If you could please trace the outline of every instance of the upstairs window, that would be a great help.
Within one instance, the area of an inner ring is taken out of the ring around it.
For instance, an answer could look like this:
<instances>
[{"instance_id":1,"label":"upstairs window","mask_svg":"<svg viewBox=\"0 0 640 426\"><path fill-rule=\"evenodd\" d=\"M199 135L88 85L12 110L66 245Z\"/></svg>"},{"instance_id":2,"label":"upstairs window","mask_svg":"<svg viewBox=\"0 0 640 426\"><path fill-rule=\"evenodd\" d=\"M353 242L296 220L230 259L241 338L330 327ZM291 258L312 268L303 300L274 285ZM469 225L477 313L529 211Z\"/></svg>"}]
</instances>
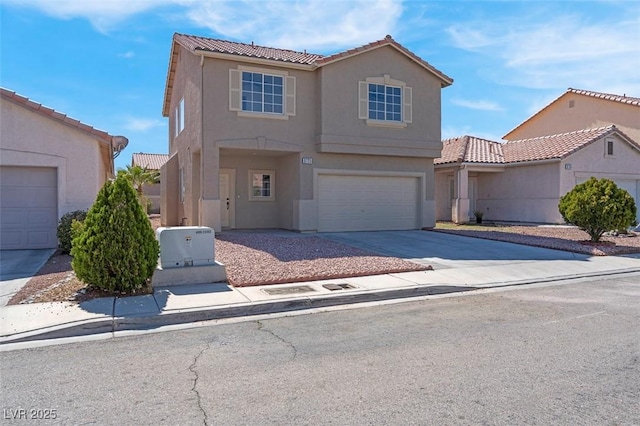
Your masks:
<instances>
[{"instance_id":1,"label":"upstairs window","mask_svg":"<svg viewBox=\"0 0 640 426\"><path fill-rule=\"evenodd\" d=\"M284 102L283 99L283 90L284 84L282 76L273 75L244 71L242 74L242 111L259 112L282 114Z\"/></svg>"},{"instance_id":2,"label":"upstairs window","mask_svg":"<svg viewBox=\"0 0 640 426\"><path fill-rule=\"evenodd\" d=\"M402 122L402 98L401 87L381 85L382 84L368 84L368 97L369 103L368 118L374 120L381 120Z\"/></svg>"},{"instance_id":3,"label":"upstairs window","mask_svg":"<svg viewBox=\"0 0 640 426\"><path fill-rule=\"evenodd\" d=\"M181 99L176 107L175 112L175 120L174 126L175 130L174 135L176 138L184 129L184 98Z\"/></svg>"},{"instance_id":4,"label":"upstairs window","mask_svg":"<svg viewBox=\"0 0 640 426\"><path fill-rule=\"evenodd\" d=\"M230 69L229 100L229 110L237 111L239 116L254 116L266 118L274 118L285 119L295 115L295 77L289 76L286 71L265 70L240 66L236 69Z\"/></svg>"},{"instance_id":5,"label":"upstairs window","mask_svg":"<svg viewBox=\"0 0 640 426\"><path fill-rule=\"evenodd\" d=\"M381 77L371 77L359 82L359 118L365 120L367 125L395 127L406 127L407 123L412 123L412 88L407 86L405 82L393 79L388 74Z\"/></svg>"},{"instance_id":6,"label":"upstairs window","mask_svg":"<svg viewBox=\"0 0 640 426\"><path fill-rule=\"evenodd\" d=\"M607 139L605 142L605 156L607 157L614 158L615 153L614 152L614 141L610 139Z\"/></svg>"}]
</instances>

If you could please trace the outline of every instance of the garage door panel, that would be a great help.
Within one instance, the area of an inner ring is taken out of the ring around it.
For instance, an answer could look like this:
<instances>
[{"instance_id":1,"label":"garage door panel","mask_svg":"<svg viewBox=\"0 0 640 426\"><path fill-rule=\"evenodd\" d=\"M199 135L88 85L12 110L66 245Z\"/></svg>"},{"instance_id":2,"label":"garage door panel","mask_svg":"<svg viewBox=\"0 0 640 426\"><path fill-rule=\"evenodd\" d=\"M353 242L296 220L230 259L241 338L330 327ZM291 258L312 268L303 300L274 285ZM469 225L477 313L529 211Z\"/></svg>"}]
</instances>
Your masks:
<instances>
[{"instance_id":1,"label":"garage door panel","mask_svg":"<svg viewBox=\"0 0 640 426\"><path fill-rule=\"evenodd\" d=\"M418 227L418 179L407 177L330 175L320 175L318 186L319 214L318 231L325 232L414 229Z\"/></svg>"},{"instance_id":2,"label":"garage door panel","mask_svg":"<svg viewBox=\"0 0 640 426\"><path fill-rule=\"evenodd\" d=\"M0 194L2 207L0 221L0 249L22 249L55 248L57 244L56 228L57 224L57 170L53 168L23 167L16 167L2 166L0 170Z\"/></svg>"}]
</instances>

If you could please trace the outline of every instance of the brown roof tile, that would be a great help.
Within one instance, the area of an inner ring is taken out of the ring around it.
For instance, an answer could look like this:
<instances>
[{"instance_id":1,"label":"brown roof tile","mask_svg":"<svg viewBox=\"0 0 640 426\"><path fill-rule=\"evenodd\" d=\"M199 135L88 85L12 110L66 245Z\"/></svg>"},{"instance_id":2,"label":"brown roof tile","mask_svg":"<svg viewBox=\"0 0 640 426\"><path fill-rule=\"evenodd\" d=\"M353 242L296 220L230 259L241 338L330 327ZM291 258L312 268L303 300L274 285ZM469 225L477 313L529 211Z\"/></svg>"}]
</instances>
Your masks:
<instances>
[{"instance_id":1,"label":"brown roof tile","mask_svg":"<svg viewBox=\"0 0 640 426\"><path fill-rule=\"evenodd\" d=\"M463 137L448 139L443 141L443 148L441 157L434 160L434 164L461 163L461 162L470 163L478 163L501 164L505 162L501 144L500 143L472 136L463 136Z\"/></svg>"},{"instance_id":2,"label":"brown roof tile","mask_svg":"<svg viewBox=\"0 0 640 426\"><path fill-rule=\"evenodd\" d=\"M95 128L89 125L55 110L20 95L13 91L4 88L0 88L0 94L3 99L7 99L43 116L67 125L69 125L100 139L104 142L110 144L113 136L106 132Z\"/></svg>"},{"instance_id":3,"label":"brown roof tile","mask_svg":"<svg viewBox=\"0 0 640 426\"><path fill-rule=\"evenodd\" d=\"M633 146L640 151L640 145L628 137L615 126L611 125L604 127L577 131L554 135L510 141L503 143L495 142L469 136L451 139L443 141L443 148L441 158L434 160L434 164L445 164L458 162L492 164L507 164L536 161L551 159L562 159L582 148L613 133L617 133L623 137Z\"/></svg>"},{"instance_id":4,"label":"brown roof tile","mask_svg":"<svg viewBox=\"0 0 640 426\"><path fill-rule=\"evenodd\" d=\"M136 153L132 154L132 166L138 166L152 170L159 170L166 162L169 158L168 154L137 153Z\"/></svg>"},{"instance_id":5,"label":"brown roof tile","mask_svg":"<svg viewBox=\"0 0 640 426\"><path fill-rule=\"evenodd\" d=\"M274 48L236 42L226 40L214 39L176 33L174 39L176 42L193 52L198 51L204 51L228 54L256 58L285 62L304 64L314 64L322 55L283 49Z\"/></svg>"}]
</instances>

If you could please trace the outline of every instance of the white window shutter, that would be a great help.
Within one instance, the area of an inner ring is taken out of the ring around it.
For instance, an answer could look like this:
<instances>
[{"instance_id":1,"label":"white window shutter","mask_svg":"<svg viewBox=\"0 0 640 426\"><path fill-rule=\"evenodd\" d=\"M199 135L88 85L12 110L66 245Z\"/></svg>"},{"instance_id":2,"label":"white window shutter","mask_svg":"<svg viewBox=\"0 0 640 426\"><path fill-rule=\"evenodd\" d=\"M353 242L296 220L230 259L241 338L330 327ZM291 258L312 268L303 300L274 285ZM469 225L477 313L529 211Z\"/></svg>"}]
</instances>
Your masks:
<instances>
[{"instance_id":1,"label":"white window shutter","mask_svg":"<svg viewBox=\"0 0 640 426\"><path fill-rule=\"evenodd\" d=\"M368 119L368 83L361 81L359 83L359 112L358 110L359 119Z\"/></svg>"},{"instance_id":2,"label":"white window shutter","mask_svg":"<svg viewBox=\"0 0 640 426\"><path fill-rule=\"evenodd\" d=\"M412 87L403 87L403 121L406 123L412 123Z\"/></svg>"},{"instance_id":3,"label":"white window shutter","mask_svg":"<svg viewBox=\"0 0 640 426\"><path fill-rule=\"evenodd\" d=\"M229 69L229 110L234 111L241 111L241 86L240 71L236 69Z\"/></svg>"},{"instance_id":4,"label":"white window shutter","mask_svg":"<svg viewBox=\"0 0 640 426\"><path fill-rule=\"evenodd\" d=\"M285 90L286 94L285 105L285 115L290 116L296 116L296 81L295 77L291 76L286 76L286 85Z\"/></svg>"}]
</instances>

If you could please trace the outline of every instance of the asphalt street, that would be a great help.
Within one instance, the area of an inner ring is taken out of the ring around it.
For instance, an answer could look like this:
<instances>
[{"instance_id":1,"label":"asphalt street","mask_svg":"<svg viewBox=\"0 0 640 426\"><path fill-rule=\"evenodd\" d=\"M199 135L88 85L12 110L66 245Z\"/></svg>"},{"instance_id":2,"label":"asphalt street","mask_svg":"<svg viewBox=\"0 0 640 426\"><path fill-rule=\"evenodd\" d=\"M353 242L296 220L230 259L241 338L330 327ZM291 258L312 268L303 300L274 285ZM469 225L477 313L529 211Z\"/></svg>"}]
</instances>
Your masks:
<instances>
[{"instance_id":1,"label":"asphalt street","mask_svg":"<svg viewBox=\"0 0 640 426\"><path fill-rule=\"evenodd\" d=\"M640 274L605 279L507 290L303 315L231 323L169 332L4 352L0 353L2 422L21 424L345 424L537 424L591 424L640 425Z\"/></svg>"}]
</instances>

